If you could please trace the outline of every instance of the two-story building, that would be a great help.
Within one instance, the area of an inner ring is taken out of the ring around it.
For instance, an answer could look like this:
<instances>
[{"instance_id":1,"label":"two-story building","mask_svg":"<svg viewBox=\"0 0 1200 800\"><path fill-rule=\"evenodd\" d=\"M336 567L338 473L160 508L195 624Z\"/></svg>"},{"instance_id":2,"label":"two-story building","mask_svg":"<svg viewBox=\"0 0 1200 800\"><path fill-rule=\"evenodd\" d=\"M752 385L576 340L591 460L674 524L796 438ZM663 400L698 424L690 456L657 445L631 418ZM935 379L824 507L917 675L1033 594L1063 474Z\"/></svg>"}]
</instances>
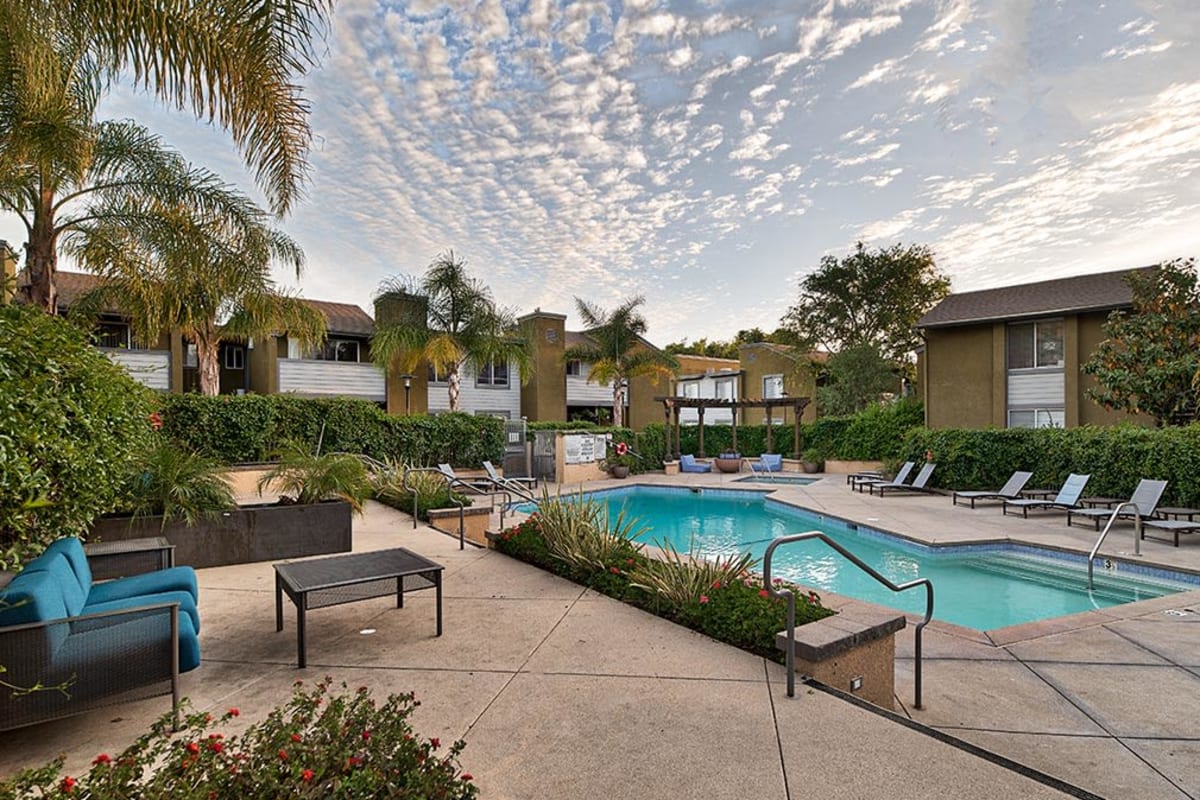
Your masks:
<instances>
[{"instance_id":1,"label":"two-story building","mask_svg":"<svg viewBox=\"0 0 1200 800\"><path fill-rule=\"evenodd\" d=\"M739 360L683 354L677 354L676 358L680 365L679 373L674 380L673 396L694 399L699 398L729 400L742 399L744 395L741 386L743 374ZM728 425L733 423L733 408L713 408L706 411L705 425ZM682 425L698 424L698 411L694 408L685 407L679 409L679 420Z\"/></svg>"},{"instance_id":2,"label":"two-story building","mask_svg":"<svg viewBox=\"0 0 1200 800\"><path fill-rule=\"evenodd\" d=\"M1122 421L1153 422L1143 417L1107 410L1086 396L1087 387L1094 386L1094 379L1080 371L1104 336L1102 326L1112 311L1131 307L1132 293L1125 280L1129 269L949 295L916 323L926 342L918 357L919 379L928 427L1072 427L1090 424L1114 424Z\"/></svg>"},{"instance_id":3,"label":"two-story building","mask_svg":"<svg viewBox=\"0 0 1200 800\"><path fill-rule=\"evenodd\" d=\"M746 343L739 347L739 362L742 373L742 385L745 399L776 399L786 397L807 397L812 398L802 414L802 422L810 422L816 419L818 412L815 390L819 381L819 365L827 358L827 354L802 352L791 346L767 342ZM739 424L765 424L767 417L765 409L748 408L744 412L744 418L739 420ZM772 414L772 423L785 422Z\"/></svg>"}]
</instances>

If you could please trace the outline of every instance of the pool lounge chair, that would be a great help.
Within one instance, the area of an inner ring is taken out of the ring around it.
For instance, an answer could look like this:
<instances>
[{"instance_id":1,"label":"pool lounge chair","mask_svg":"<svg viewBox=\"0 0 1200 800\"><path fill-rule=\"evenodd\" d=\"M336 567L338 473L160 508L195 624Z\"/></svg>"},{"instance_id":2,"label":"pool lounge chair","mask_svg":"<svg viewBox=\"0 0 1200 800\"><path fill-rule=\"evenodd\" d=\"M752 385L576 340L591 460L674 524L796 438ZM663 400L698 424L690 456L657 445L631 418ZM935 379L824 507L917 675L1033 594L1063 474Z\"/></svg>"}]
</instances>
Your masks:
<instances>
[{"instance_id":1,"label":"pool lounge chair","mask_svg":"<svg viewBox=\"0 0 1200 800\"><path fill-rule=\"evenodd\" d=\"M712 467L711 463L700 463L696 461L694 455L690 454L685 454L680 456L680 471L684 473L707 473L711 471Z\"/></svg>"},{"instance_id":2,"label":"pool lounge chair","mask_svg":"<svg viewBox=\"0 0 1200 800\"><path fill-rule=\"evenodd\" d=\"M1009 500L1018 499L1026 484L1034 473L1026 471L1015 471L1005 484L997 491L956 491L952 493L952 504L956 505L959 498L970 501L970 507L975 508L976 501L985 499L996 500Z\"/></svg>"},{"instance_id":3,"label":"pool lounge chair","mask_svg":"<svg viewBox=\"0 0 1200 800\"><path fill-rule=\"evenodd\" d=\"M464 486L481 493L485 492L492 487L490 480L475 478L466 478L458 476L452 466L448 463L439 463L436 468L447 480L451 485Z\"/></svg>"},{"instance_id":4,"label":"pool lounge chair","mask_svg":"<svg viewBox=\"0 0 1200 800\"><path fill-rule=\"evenodd\" d=\"M768 475L782 471L782 454L767 454L765 453L760 455L758 462L747 459L751 472L755 474L763 474Z\"/></svg>"},{"instance_id":5,"label":"pool lounge chair","mask_svg":"<svg viewBox=\"0 0 1200 800\"><path fill-rule=\"evenodd\" d=\"M491 483L500 488L527 494L538 486L536 477L508 477L500 475L490 461L484 460L482 465Z\"/></svg>"},{"instance_id":6,"label":"pool lounge chair","mask_svg":"<svg viewBox=\"0 0 1200 800\"><path fill-rule=\"evenodd\" d=\"M921 492L928 493L934 490L927 488L927 484L936 466L934 462L924 464L914 480L909 484L898 482L889 482L877 483L868 485L869 493L874 494L877 490L880 497L884 496L885 491L892 491Z\"/></svg>"},{"instance_id":7,"label":"pool lounge chair","mask_svg":"<svg viewBox=\"0 0 1200 800\"><path fill-rule=\"evenodd\" d=\"M1008 507L1019 508L1022 512L1022 516L1026 518L1030 509L1056 510L1073 510L1079 508L1079 500L1091 474L1076 474L1072 473L1067 478L1054 500L1025 498L1003 501L1002 513L1008 515Z\"/></svg>"},{"instance_id":8,"label":"pool lounge chair","mask_svg":"<svg viewBox=\"0 0 1200 800\"><path fill-rule=\"evenodd\" d=\"M1135 504L1144 523L1147 518L1153 517L1168 481L1141 479L1128 502ZM1099 530L1102 522L1107 520L1115 513L1113 508L1089 508L1085 509L1067 509L1067 526L1071 525L1073 520L1082 518L1093 522L1095 530ZM1117 514L1119 519L1134 519L1133 509L1126 509Z\"/></svg>"},{"instance_id":9,"label":"pool lounge chair","mask_svg":"<svg viewBox=\"0 0 1200 800\"><path fill-rule=\"evenodd\" d=\"M903 464L891 481L881 478L861 478L854 480L851 484L851 488L860 492L871 486L883 483L903 483L908 477L916 463L909 460Z\"/></svg>"},{"instance_id":10,"label":"pool lounge chair","mask_svg":"<svg viewBox=\"0 0 1200 800\"><path fill-rule=\"evenodd\" d=\"M1200 533L1200 521L1155 519L1145 520L1144 518L1141 537L1147 539L1147 530L1152 529L1162 531L1172 535L1174 547L1178 547L1180 534ZM1163 537L1151 536L1148 538L1164 541Z\"/></svg>"}]
</instances>

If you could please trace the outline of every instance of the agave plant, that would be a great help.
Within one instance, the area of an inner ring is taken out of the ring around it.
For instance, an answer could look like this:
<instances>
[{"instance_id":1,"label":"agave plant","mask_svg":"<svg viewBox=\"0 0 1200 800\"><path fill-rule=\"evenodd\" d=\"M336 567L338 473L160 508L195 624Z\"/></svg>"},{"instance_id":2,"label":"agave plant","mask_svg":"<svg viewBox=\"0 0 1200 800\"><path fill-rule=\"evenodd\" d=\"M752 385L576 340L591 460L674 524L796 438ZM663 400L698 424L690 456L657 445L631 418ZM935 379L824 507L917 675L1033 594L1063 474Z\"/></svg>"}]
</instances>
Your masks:
<instances>
[{"instance_id":1,"label":"agave plant","mask_svg":"<svg viewBox=\"0 0 1200 800\"><path fill-rule=\"evenodd\" d=\"M364 504L371 494L371 482L363 462L354 455L342 453L313 454L297 442L288 442L277 453L278 463L260 478L257 486L260 495L269 484L277 489L281 496L287 497L300 504L314 503L332 499L340 499L349 503L356 513L362 513Z\"/></svg>"},{"instance_id":2,"label":"agave plant","mask_svg":"<svg viewBox=\"0 0 1200 800\"><path fill-rule=\"evenodd\" d=\"M221 464L195 453L183 451L166 441L159 440L146 451L139 471L130 477L128 489L130 509L135 517L161 515L164 528L169 520L181 520L190 526L205 518L235 507L236 503L230 486L223 478Z\"/></svg>"},{"instance_id":3,"label":"agave plant","mask_svg":"<svg viewBox=\"0 0 1200 800\"><path fill-rule=\"evenodd\" d=\"M630 580L633 585L658 595L677 606L686 606L699 601L701 597L715 586L723 586L735 580L742 580L758 563L749 553L731 554L715 560L706 559L698 554L693 543L687 554L680 553L673 545L664 541L661 546L662 554L661 559L648 559L631 571Z\"/></svg>"},{"instance_id":4,"label":"agave plant","mask_svg":"<svg viewBox=\"0 0 1200 800\"><path fill-rule=\"evenodd\" d=\"M613 519L605 506L580 494L573 497L551 496L544 486L538 508L541 533L551 553L557 558L578 569L605 569L616 560L624 560L633 552L640 552L644 546L634 540L647 530L636 517L628 517L622 509Z\"/></svg>"},{"instance_id":5,"label":"agave plant","mask_svg":"<svg viewBox=\"0 0 1200 800\"><path fill-rule=\"evenodd\" d=\"M419 518L426 519L428 509L456 507L460 505L470 505L470 498L458 493L452 493L444 477L436 472L419 471L411 464L389 460L376 465L372 473L372 486L377 499L399 509L409 511L414 507L414 494Z\"/></svg>"}]
</instances>

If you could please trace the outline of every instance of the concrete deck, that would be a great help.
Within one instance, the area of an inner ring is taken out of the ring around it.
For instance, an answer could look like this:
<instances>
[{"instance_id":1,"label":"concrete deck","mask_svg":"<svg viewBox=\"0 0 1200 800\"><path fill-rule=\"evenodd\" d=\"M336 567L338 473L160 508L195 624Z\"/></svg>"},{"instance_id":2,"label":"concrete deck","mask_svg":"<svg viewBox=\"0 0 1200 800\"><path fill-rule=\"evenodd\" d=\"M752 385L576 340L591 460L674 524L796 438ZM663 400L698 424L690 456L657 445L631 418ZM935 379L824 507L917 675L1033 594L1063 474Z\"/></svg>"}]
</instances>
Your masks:
<instances>
[{"instance_id":1,"label":"concrete deck","mask_svg":"<svg viewBox=\"0 0 1200 800\"><path fill-rule=\"evenodd\" d=\"M284 632L274 633L273 569L264 563L200 571L203 665L185 677L184 692L202 709L241 708L243 726L288 698L294 679L326 676L383 692L414 690L422 703L413 720L422 735L468 741L463 761L487 798L625 797L1034 798L1066 796L1029 778L804 685L793 699L785 697L783 667L719 643L490 551L468 549L386 507L374 504L355 524L355 551L408 546L446 565L445 636L433 637L433 593L411 594L402 611L386 598L314 611L309 614L309 668L296 670L294 611L288 605ZM916 720L1108 798L1200 797L1200 738L1195 721L1200 703L1200 614L1166 615L1167 609L1200 609L1200 592L985 635L953 626L932 626L925 636L925 708L907 709L912 693L911 632L899 634L896 678L899 708ZM838 475L808 487L779 487L778 497L806 507L934 542L1009 538L1087 550L1095 534L1067 530L1061 521L1002 519L998 508L951 508L949 498L917 496L873 498L851 493ZM169 705L163 697L0 735L0 775L66 753L70 771L82 771L96 754L123 748ZM1200 544L1168 545L1146 541L1147 558L1200 570ZM735 475L649 476L647 482L727 484ZM1128 534L1113 549L1128 547Z\"/></svg>"}]
</instances>

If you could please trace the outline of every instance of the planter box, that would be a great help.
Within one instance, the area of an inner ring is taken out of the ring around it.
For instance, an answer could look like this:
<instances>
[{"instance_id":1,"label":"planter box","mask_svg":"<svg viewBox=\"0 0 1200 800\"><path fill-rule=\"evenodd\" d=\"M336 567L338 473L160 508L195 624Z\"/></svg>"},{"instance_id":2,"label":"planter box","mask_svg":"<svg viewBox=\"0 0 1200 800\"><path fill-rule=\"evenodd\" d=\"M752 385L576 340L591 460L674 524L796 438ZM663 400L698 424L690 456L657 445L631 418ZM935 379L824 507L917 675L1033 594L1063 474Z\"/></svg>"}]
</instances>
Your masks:
<instances>
[{"instance_id":1,"label":"planter box","mask_svg":"<svg viewBox=\"0 0 1200 800\"><path fill-rule=\"evenodd\" d=\"M881 470L883 466L883 461L849 460L840 460L826 459L825 464L825 472L828 474L851 474L871 470Z\"/></svg>"},{"instance_id":2,"label":"planter box","mask_svg":"<svg viewBox=\"0 0 1200 800\"><path fill-rule=\"evenodd\" d=\"M481 546L488 546L486 535L491 513L489 508L485 506L463 508L462 520L464 525L463 533L466 540ZM458 508L448 508L444 509L431 509L428 513L430 525L441 532L449 534L457 538L459 533L460 516Z\"/></svg>"},{"instance_id":3,"label":"planter box","mask_svg":"<svg viewBox=\"0 0 1200 800\"><path fill-rule=\"evenodd\" d=\"M350 504L342 501L329 501L315 504L244 506L190 527L174 520L162 528L162 517L150 517L133 520L129 517L102 517L95 522L88 537L90 541L113 541L163 535L175 548L175 564L201 568L234 564L273 561L325 554L347 552L352 549Z\"/></svg>"}]
</instances>

